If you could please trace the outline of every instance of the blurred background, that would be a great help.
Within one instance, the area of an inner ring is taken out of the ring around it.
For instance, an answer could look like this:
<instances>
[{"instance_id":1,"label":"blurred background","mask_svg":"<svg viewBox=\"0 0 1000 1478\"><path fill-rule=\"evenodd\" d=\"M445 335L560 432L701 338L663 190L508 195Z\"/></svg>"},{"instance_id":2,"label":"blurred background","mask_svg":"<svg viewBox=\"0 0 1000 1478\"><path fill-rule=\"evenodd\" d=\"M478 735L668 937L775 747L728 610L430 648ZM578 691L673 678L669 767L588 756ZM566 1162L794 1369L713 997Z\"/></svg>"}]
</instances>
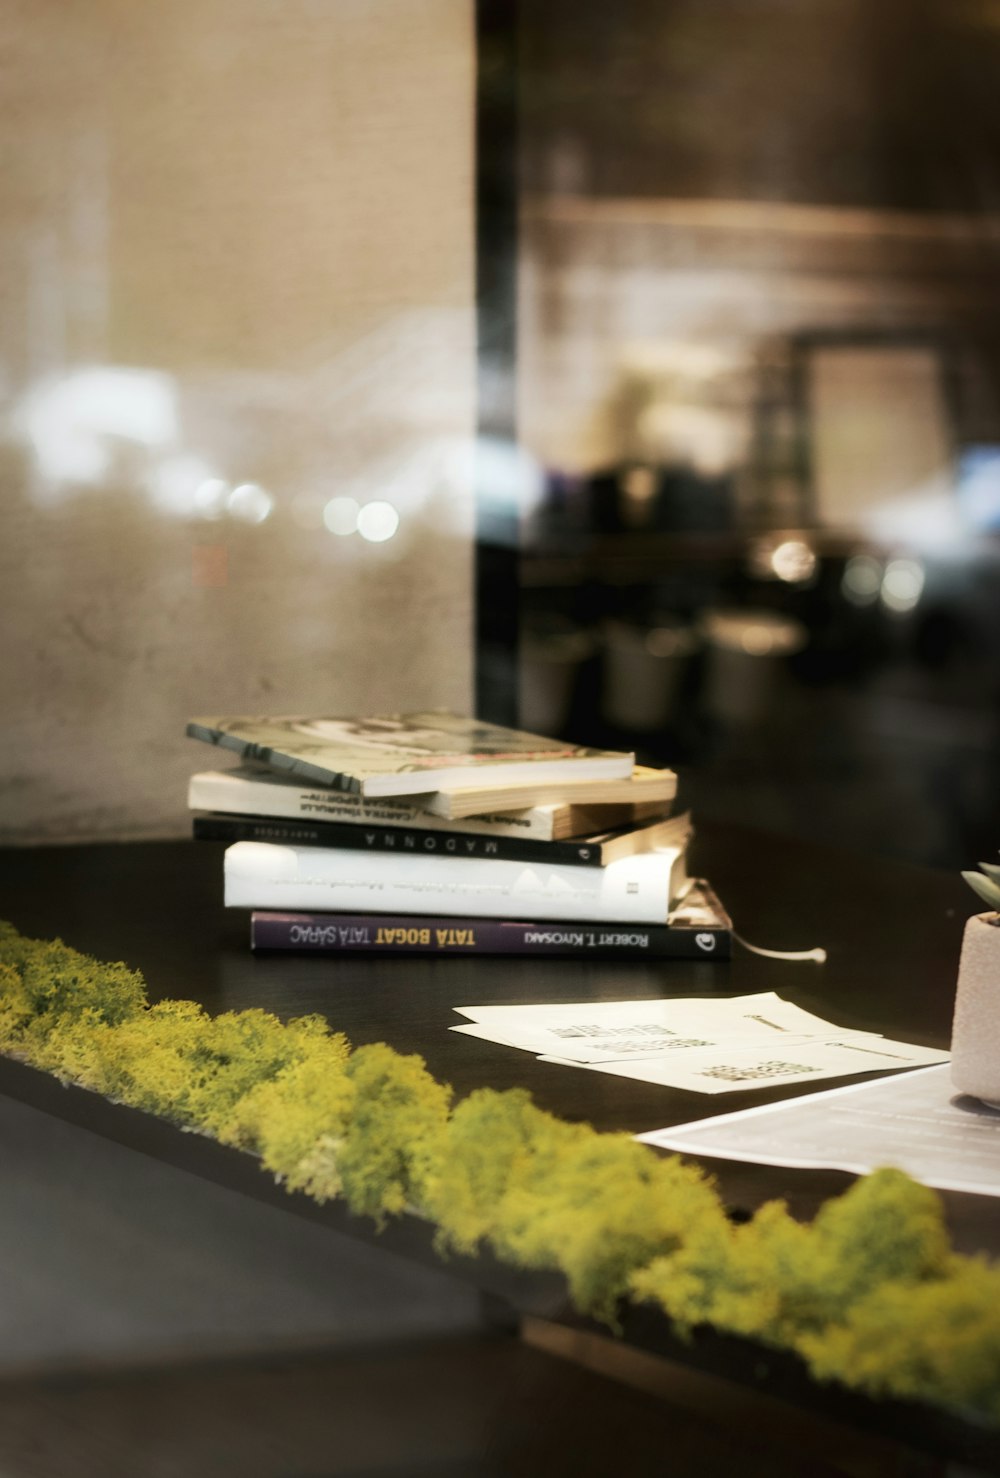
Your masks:
<instances>
[{"instance_id":1,"label":"blurred background","mask_svg":"<svg viewBox=\"0 0 1000 1478\"><path fill-rule=\"evenodd\" d=\"M442 705L481 713L676 766L695 812L953 869L996 854L1000 821L1000 0L622 0L612 8L592 0L378 0L180 0L165 9L117 1L16 0L0 19L0 117L11 145L0 164L0 540L1 837L14 842L186 834L185 783L197 759L182 727L192 712L380 711Z\"/></svg>"},{"instance_id":2,"label":"blurred background","mask_svg":"<svg viewBox=\"0 0 1000 1478\"><path fill-rule=\"evenodd\" d=\"M1000 3L989 0L733 0L550 0L521 10L519 44L517 415L523 456L519 685L522 723L596 742L634 745L644 760L677 765L696 814L819 838L921 863L955 868L995 854L1000 837Z\"/></svg>"}]
</instances>

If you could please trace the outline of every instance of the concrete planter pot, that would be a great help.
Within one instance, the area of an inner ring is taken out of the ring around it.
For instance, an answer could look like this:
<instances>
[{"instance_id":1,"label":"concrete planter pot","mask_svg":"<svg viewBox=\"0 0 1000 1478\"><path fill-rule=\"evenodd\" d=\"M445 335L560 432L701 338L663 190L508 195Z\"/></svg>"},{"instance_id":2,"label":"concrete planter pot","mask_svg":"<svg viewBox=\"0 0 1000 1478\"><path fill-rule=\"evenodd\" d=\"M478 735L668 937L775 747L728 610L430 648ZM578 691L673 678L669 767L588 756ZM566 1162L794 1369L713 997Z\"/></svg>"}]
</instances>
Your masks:
<instances>
[{"instance_id":1,"label":"concrete planter pot","mask_svg":"<svg viewBox=\"0 0 1000 1478\"><path fill-rule=\"evenodd\" d=\"M976 915L968 920L963 937L952 1036L952 1082L959 1091L976 1097L993 1106L1000 1106L1000 924L995 923L996 913Z\"/></svg>"}]
</instances>

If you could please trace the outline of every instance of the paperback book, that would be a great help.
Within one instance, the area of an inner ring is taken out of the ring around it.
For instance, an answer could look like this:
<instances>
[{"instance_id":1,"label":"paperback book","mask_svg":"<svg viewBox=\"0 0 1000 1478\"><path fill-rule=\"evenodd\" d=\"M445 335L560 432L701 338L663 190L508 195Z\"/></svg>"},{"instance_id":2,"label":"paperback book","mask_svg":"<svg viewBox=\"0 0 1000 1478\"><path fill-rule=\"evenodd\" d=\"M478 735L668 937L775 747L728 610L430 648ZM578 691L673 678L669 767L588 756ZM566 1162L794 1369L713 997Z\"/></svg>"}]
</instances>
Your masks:
<instances>
[{"instance_id":1,"label":"paperback book","mask_svg":"<svg viewBox=\"0 0 1000 1478\"><path fill-rule=\"evenodd\" d=\"M525 806L554 804L580 811L588 807L611 804L632 805L669 802L676 796L677 778L673 771L636 766L631 774L623 778L550 781L529 779L520 783L504 782L488 787L478 781L474 787L462 784L423 798L420 805L449 820L491 812L505 813ZM582 822L576 829L588 829L588 823Z\"/></svg>"},{"instance_id":2,"label":"paperback book","mask_svg":"<svg viewBox=\"0 0 1000 1478\"><path fill-rule=\"evenodd\" d=\"M559 863L575 866L604 867L620 858L670 846L685 846L690 834L690 818L685 815L563 841L547 842L528 838L386 826L365 826L322 821L310 822L261 817L206 814L193 817L194 839L226 842L251 841L298 846L327 847L424 858L442 856L466 859L501 859L526 862Z\"/></svg>"},{"instance_id":3,"label":"paperback book","mask_svg":"<svg viewBox=\"0 0 1000 1478\"><path fill-rule=\"evenodd\" d=\"M366 797L271 772L259 766L245 764L231 769L198 772L189 780L188 807L195 812L411 829L551 841L597 834L669 816L677 780L671 771L636 771L637 778L648 773L662 778L657 787L664 798L607 805L576 801L548 802L501 813L454 818L424 808L447 797L447 793L422 795L402 799Z\"/></svg>"},{"instance_id":4,"label":"paperback book","mask_svg":"<svg viewBox=\"0 0 1000 1478\"><path fill-rule=\"evenodd\" d=\"M187 726L187 734L277 770L367 797L413 795L463 786L553 783L568 780L605 780L631 777L634 755L578 746L444 712L432 712L357 718L234 716L194 718Z\"/></svg>"},{"instance_id":5,"label":"paperback book","mask_svg":"<svg viewBox=\"0 0 1000 1478\"><path fill-rule=\"evenodd\" d=\"M375 912L532 920L571 920L589 923L665 924L671 904L683 895L687 882L684 844L629 856L600 867L481 858L473 866L458 856L423 856L241 841L227 848L224 859L226 906L272 911Z\"/></svg>"},{"instance_id":6,"label":"paperback book","mask_svg":"<svg viewBox=\"0 0 1000 1478\"><path fill-rule=\"evenodd\" d=\"M731 921L707 882L694 880L682 900L662 925L635 925L526 921L411 915L324 913L290 913L255 911L251 916L251 947L256 951L295 951L319 953L421 953L441 955L522 954L561 957L728 959L731 953Z\"/></svg>"}]
</instances>

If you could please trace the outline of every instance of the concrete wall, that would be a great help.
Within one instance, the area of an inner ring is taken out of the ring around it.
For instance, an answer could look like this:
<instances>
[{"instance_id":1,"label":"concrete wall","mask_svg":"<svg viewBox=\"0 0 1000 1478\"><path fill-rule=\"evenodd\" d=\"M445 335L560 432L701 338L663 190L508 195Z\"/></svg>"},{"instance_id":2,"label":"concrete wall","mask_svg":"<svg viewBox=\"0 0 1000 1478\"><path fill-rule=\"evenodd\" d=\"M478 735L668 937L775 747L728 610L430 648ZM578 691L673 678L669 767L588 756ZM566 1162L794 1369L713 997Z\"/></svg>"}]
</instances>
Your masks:
<instances>
[{"instance_id":1,"label":"concrete wall","mask_svg":"<svg viewBox=\"0 0 1000 1478\"><path fill-rule=\"evenodd\" d=\"M168 7L135 0L23 0L4 15L5 78L0 125L16 144L0 177L0 492L5 517L0 562L2 728L0 837L21 842L184 832L186 775L214 757L182 735L193 712L373 711L471 703L471 438L474 426L473 117L474 46L470 0L174 0Z\"/></svg>"}]
</instances>

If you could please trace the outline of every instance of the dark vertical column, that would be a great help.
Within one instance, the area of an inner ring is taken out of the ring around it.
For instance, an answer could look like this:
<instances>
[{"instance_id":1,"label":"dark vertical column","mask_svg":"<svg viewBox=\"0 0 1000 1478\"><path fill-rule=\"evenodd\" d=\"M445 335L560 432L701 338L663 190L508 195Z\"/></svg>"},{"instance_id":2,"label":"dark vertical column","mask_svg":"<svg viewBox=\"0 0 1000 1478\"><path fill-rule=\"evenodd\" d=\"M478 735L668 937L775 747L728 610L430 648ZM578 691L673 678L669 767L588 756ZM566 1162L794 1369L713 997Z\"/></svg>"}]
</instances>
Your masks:
<instances>
[{"instance_id":1,"label":"dark vertical column","mask_svg":"<svg viewBox=\"0 0 1000 1478\"><path fill-rule=\"evenodd\" d=\"M516 404L518 205L518 0L477 0L476 231L476 278L478 346L478 409L475 469L477 520L475 576L476 713L494 722L517 724L519 572L519 531L514 466L517 441Z\"/></svg>"}]
</instances>

